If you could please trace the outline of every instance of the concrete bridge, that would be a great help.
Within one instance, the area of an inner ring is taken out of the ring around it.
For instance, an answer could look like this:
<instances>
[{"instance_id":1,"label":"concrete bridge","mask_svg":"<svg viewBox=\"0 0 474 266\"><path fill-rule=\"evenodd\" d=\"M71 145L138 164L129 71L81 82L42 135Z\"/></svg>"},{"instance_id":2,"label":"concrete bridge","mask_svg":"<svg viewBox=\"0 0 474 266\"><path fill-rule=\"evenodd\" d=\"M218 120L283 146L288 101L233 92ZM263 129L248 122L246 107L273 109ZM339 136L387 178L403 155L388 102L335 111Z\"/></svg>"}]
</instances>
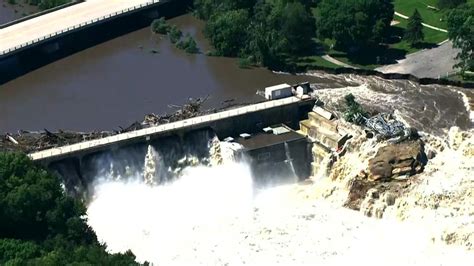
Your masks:
<instances>
[{"instance_id":1,"label":"concrete bridge","mask_svg":"<svg viewBox=\"0 0 474 266\"><path fill-rule=\"evenodd\" d=\"M55 37L68 32L89 26L92 24L132 12L145 7L167 1L161 0L87 0L87 1L19 23L0 30L0 56L4 56L9 54Z\"/></svg>"},{"instance_id":2,"label":"concrete bridge","mask_svg":"<svg viewBox=\"0 0 474 266\"><path fill-rule=\"evenodd\" d=\"M298 127L299 121L305 118L313 106L315 101L311 99L302 100L295 97L290 97L282 99L264 102L234 109L175 122L99 139L33 153L29 155L32 160L40 162L44 164L48 164L70 158L77 158L104 151L117 149L128 146L150 142L158 138L162 138L170 136L182 135L192 131L203 129L212 129L217 135L221 139L231 136L236 136L241 133L250 133L259 132L264 128L272 125L284 123L294 128Z\"/></svg>"},{"instance_id":3,"label":"concrete bridge","mask_svg":"<svg viewBox=\"0 0 474 266\"><path fill-rule=\"evenodd\" d=\"M86 1L49 13L20 22L0 29L0 84L4 83L45 65L82 50L150 25L151 21L159 17L172 17L182 14L188 10L191 0L86 0Z\"/></svg>"}]
</instances>

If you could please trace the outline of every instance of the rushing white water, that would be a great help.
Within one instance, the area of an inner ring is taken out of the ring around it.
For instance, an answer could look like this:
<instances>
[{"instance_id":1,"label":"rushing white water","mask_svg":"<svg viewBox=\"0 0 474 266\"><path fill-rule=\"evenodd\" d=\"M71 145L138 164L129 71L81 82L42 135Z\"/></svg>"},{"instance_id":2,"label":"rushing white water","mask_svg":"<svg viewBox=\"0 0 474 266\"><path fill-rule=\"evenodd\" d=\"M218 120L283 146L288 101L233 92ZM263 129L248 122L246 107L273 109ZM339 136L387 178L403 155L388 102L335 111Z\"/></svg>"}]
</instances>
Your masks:
<instances>
[{"instance_id":1,"label":"rushing white water","mask_svg":"<svg viewBox=\"0 0 474 266\"><path fill-rule=\"evenodd\" d=\"M106 243L110 252L124 252L130 249L140 262L148 261L156 265L355 265L470 265L465 262L474 261L474 254L459 248L451 247L432 241L432 232L426 221L403 224L392 220L376 220L365 217L360 213L332 205L317 198L315 185L289 185L254 191L250 170L246 164L232 162L232 156L226 155L221 166L195 166L184 169L180 178L163 185L150 185L143 177L131 178L131 182L113 179L103 179L96 187L93 198L88 208L89 223L96 232L99 239ZM222 153L230 154L239 147L223 142Z\"/></svg>"},{"instance_id":2,"label":"rushing white water","mask_svg":"<svg viewBox=\"0 0 474 266\"><path fill-rule=\"evenodd\" d=\"M433 245L428 237L427 229L421 226L367 218L356 212L331 206L310 197L314 187L293 185L278 187L254 193L248 168L244 165L232 163L214 167L195 167L185 170L183 177L168 185L151 187L142 182L128 183L112 181L99 185L94 199L88 209L89 223L111 252L123 252L131 248L140 262L149 261L156 265L356 265L468 265L462 262L473 261L474 255L450 247Z\"/></svg>"},{"instance_id":3,"label":"rushing white water","mask_svg":"<svg viewBox=\"0 0 474 266\"><path fill-rule=\"evenodd\" d=\"M211 168L207 167L196 167L185 169L181 178L169 184L160 186L150 186L143 182L126 183L113 181L100 184L96 187L95 197L88 208L89 223L97 233L98 237L107 243L110 251L115 252L121 252L131 249L141 261L146 260L163 263L168 266L176 258L185 258L193 245L203 240L218 243L220 238L230 224L236 222L240 219L247 219L251 213L252 182L248 168L244 165L232 164L227 164ZM202 248L198 244L194 248Z\"/></svg>"},{"instance_id":4,"label":"rushing white water","mask_svg":"<svg viewBox=\"0 0 474 266\"><path fill-rule=\"evenodd\" d=\"M218 143L216 138L209 142L211 158L209 167L195 166L184 169L181 176L173 182L162 185L147 185L141 173L137 173L133 182L97 177L101 182L96 187L88 209L89 223L96 232L100 240L106 243L110 252L124 252L130 248L141 262L148 261L156 265L376 265L472 265L474 253L455 246L447 246L434 239L440 221L447 223L453 221L446 212L432 211L446 216L445 221L434 215L421 215L402 223L389 219L376 220L365 217L360 213L333 205L315 196L317 189L314 185L288 185L256 191L253 186L250 172L246 163L234 163L234 151L240 148L231 143ZM467 98L451 91L424 87L408 82L387 82L374 77L369 82L353 75L336 76L354 83L353 87L317 90L317 96L326 102L329 108L338 106L337 100L349 92L354 94L360 102L368 106L375 106L384 111L394 111L397 118L412 126L444 137L444 132L457 123L469 128ZM467 160L459 160L440 154L426 170L432 177L419 187L422 191L433 189L433 183L442 182L442 187L455 188L460 185L455 182L460 174L459 169L471 169ZM455 165L442 171L435 167L454 159L464 163L466 167ZM149 169L155 174L161 167L151 162ZM453 177L446 181L446 176Z\"/></svg>"}]
</instances>

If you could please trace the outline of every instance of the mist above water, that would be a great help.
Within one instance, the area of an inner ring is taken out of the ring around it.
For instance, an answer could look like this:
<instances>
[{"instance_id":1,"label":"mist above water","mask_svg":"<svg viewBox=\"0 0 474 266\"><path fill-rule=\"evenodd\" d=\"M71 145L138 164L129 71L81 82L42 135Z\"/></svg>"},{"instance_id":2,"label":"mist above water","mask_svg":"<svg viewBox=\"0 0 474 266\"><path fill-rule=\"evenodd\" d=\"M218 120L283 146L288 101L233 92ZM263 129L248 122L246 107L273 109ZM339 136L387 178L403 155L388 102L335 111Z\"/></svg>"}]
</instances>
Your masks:
<instances>
[{"instance_id":1,"label":"mist above water","mask_svg":"<svg viewBox=\"0 0 474 266\"><path fill-rule=\"evenodd\" d=\"M216 147L216 142L212 138L209 142L209 150L220 153L220 157L211 151L209 156L218 162L185 167L174 180L158 184L149 180L156 180L161 166L159 154L151 148L143 156L145 163L143 170L125 178L98 177L88 208L88 221L100 240L107 244L109 252L115 253L130 250L136 255L139 262L149 261L155 265L358 265L463 265L467 261L473 261L474 254L443 245L436 245L431 242L431 233L424 223L401 224L395 221L370 219L356 212L331 205L315 198L315 186L295 184L256 190L249 166L244 162L236 162L233 151L238 150L233 144L222 143Z\"/></svg>"},{"instance_id":2,"label":"mist above water","mask_svg":"<svg viewBox=\"0 0 474 266\"><path fill-rule=\"evenodd\" d=\"M253 190L251 177L248 167L243 164L230 163L213 167L198 166L185 169L181 177L172 183L159 186L151 186L143 182L124 182L116 181L102 183L97 186L94 197L88 208L89 223L97 233L99 238L107 243L110 252L122 252L131 249L140 261L149 261L162 263L167 266L176 259L193 263L188 254L195 252L191 248L200 249L203 253L211 243L218 245L226 242L225 238L230 236L228 230L232 224L251 220ZM207 247L202 246L204 240Z\"/></svg>"},{"instance_id":3,"label":"mist above water","mask_svg":"<svg viewBox=\"0 0 474 266\"><path fill-rule=\"evenodd\" d=\"M331 206L311 198L311 186L288 185L257 191L253 189L251 175L246 164L228 163L223 165L211 167L196 166L186 169L180 179L162 186L150 186L142 182L131 182L109 181L98 185L93 199L88 208L89 223L96 232L100 240L106 243L110 252L124 252L130 249L140 262L148 261L156 265L346 265L459 265L474 258L471 254L445 246L437 246L430 242L429 233L421 224L402 224L392 221L369 219L356 212Z\"/></svg>"}]
</instances>

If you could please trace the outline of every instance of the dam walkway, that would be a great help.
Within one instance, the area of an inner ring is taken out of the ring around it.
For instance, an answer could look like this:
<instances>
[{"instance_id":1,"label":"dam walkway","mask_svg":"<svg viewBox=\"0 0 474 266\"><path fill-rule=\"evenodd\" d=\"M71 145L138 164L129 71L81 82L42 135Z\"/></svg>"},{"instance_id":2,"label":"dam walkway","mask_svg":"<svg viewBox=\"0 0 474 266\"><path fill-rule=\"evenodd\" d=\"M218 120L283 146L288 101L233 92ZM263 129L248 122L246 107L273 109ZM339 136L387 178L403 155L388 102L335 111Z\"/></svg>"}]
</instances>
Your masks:
<instances>
[{"instance_id":1,"label":"dam walkway","mask_svg":"<svg viewBox=\"0 0 474 266\"><path fill-rule=\"evenodd\" d=\"M3 57L25 48L50 39L62 34L90 26L94 24L150 6L162 2L167 2L171 0L87 0L81 3L40 16L0 29L0 57Z\"/></svg>"},{"instance_id":2,"label":"dam walkway","mask_svg":"<svg viewBox=\"0 0 474 266\"><path fill-rule=\"evenodd\" d=\"M282 110L287 107L296 105L300 103L304 104L309 101L294 97L284 98L284 99L268 101L260 103L237 108L229 110L170 123L120 134L95 140L88 141L66 146L50 149L29 154L30 158L35 161L52 160L56 158L63 157L92 150L103 147L113 146L123 142L128 142L132 140L145 140L154 135L163 135L167 133L179 132L181 130L198 128L208 126L218 122L230 119L233 125L240 129L244 127L244 124L248 122L250 116L260 112L264 112L272 109L281 108Z\"/></svg>"}]
</instances>

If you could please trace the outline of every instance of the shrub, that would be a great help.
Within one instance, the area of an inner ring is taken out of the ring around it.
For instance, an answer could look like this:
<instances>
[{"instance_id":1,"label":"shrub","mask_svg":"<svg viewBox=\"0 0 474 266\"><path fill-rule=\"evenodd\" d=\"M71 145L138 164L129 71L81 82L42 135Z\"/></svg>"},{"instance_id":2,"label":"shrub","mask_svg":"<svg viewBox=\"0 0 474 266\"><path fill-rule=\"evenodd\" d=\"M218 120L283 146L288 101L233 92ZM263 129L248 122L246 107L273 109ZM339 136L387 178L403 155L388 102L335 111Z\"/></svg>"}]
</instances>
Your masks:
<instances>
[{"instance_id":1,"label":"shrub","mask_svg":"<svg viewBox=\"0 0 474 266\"><path fill-rule=\"evenodd\" d=\"M170 30L170 26L163 17L158 19L156 19L152 22L151 27L152 32L162 34L168 34L169 30Z\"/></svg>"}]
</instances>

